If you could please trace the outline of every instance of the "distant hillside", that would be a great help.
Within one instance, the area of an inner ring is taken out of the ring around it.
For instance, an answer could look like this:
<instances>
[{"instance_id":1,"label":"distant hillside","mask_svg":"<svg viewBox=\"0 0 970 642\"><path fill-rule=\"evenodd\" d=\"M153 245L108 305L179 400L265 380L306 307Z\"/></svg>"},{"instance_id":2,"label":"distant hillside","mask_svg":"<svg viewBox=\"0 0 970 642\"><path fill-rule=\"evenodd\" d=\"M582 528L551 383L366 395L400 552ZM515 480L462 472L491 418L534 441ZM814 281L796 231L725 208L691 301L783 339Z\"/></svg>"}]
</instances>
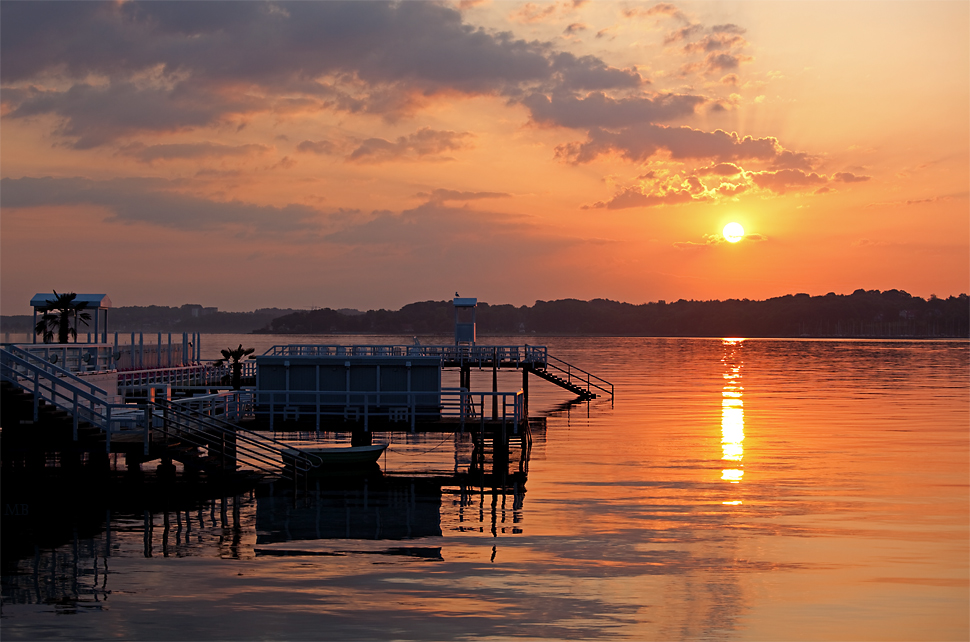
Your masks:
<instances>
[{"instance_id":1,"label":"distant hillside","mask_svg":"<svg viewBox=\"0 0 970 642\"><path fill-rule=\"evenodd\" d=\"M578 300L538 301L532 306L492 305L480 303L477 310L478 333L482 335L528 333L544 334L642 336L849 337L970 337L970 303L966 294L926 300L898 290L860 290L848 295L810 296L806 294L788 295L761 301L740 300L659 302L636 305L600 299L587 302ZM451 301L427 301L407 305L397 311L373 310L353 316L329 309L296 312L274 319L257 332L264 333L369 333L412 334L449 333L453 331L453 309Z\"/></svg>"}]
</instances>

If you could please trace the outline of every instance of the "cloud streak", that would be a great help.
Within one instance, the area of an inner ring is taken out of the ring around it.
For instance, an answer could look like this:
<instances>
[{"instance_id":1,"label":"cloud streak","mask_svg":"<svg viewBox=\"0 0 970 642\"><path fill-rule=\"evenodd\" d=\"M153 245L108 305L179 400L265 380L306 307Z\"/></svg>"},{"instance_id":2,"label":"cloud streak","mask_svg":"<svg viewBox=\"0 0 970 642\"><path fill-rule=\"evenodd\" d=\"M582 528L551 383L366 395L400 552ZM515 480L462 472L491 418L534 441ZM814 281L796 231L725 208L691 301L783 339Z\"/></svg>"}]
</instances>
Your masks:
<instances>
[{"instance_id":1,"label":"cloud streak","mask_svg":"<svg viewBox=\"0 0 970 642\"><path fill-rule=\"evenodd\" d=\"M436 131L426 127L412 134L399 137L394 142L379 138L366 139L349 155L348 160L363 163L379 163L397 160L413 160L421 158L432 157L438 160L454 160L441 154L448 152L460 150L468 147L474 135L469 132Z\"/></svg>"},{"instance_id":2,"label":"cloud streak","mask_svg":"<svg viewBox=\"0 0 970 642\"><path fill-rule=\"evenodd\" d=\"M164 179L126 178L98 181L82 178L43 178L0 179L0 202L4 208L22 208L52 206L99 206L110 212L107 221L130 224L139 223L186 231L203 231L226 230L244 234L274 235L295 233L306 234L319 232L321 212L303 205L267 206L237 201L215 201L175 191L176 185Z\"/></svg>"}]
</instances>

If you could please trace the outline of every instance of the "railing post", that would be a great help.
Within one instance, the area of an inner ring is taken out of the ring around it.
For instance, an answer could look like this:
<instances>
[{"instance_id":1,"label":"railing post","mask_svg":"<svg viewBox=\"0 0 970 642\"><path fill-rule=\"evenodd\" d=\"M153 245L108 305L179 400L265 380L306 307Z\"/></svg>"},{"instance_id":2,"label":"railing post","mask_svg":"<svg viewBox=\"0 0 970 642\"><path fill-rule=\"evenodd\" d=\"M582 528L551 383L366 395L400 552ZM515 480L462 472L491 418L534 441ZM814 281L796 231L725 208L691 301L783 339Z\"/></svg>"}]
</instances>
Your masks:
<instances>
[{"instance_id":1,"label":"railing post","mask_svg":"<svg viewBox=\"0 0 970 642\"><path fill-rule=\"evenodd\" d=\"M106 453L110 454L111 450L111 414L112 406L107 404L106 409L105 431L106 439Z\"/></svg>"},{"instance_id":2,"label":"railing post","mask_svg":"<svg viewBox=\"0 0 970 642\"><path fill-rule=\"evenodd\" d=\"M152 405L146 402L144 413L144 437L143 454L147 456L149 452L150 429L153 421L152 416Z\"/></svg>"},{"instance_id":3,"label":"railing post","mask_svg":"<svg viewBox=\"0 0 970 642\"><path fill-rule=\"evenodd\" d=\"M34 375L33 384L34 388L33 393L33 421L36 422L39 420L39 402L40 398L39 389L39 373L35 370Z\"/></svg>"},{"instance_id":4,"label":"railing post","mask_svg":"<svg viewBox=\"0 0 970 642\"><path fill-rule=\"evenodd\" d=\"M78 429L79 425L78 410L78 394L76 389L73 396L73 441L77 442L78 438Z\"/></svg>"}]
</instances>

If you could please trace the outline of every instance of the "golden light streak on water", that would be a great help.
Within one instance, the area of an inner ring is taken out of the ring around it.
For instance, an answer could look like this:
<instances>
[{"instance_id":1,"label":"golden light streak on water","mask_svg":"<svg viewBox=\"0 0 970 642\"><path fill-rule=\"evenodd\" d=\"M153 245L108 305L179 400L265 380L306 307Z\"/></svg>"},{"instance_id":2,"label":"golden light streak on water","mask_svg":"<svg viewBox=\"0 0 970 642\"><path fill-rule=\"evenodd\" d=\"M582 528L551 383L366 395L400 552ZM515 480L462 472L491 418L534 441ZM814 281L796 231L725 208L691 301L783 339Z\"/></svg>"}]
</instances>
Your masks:
<instances>
[{"instance_id":1,"label":"golden light streak on water","mask_svg":"<svg viewBox=\"0 0 970 642\"><path fill-rule=\"evenodd\" d=\"M744 474L742 461L744 454L743 444L744 434L743 388L740 384L742 376L741 371L744 364L740 354L743 339L723 339L722 343L724 351L723 360L726 370L722 376L725 380L722 391L721 445L722 449L722 461L737 462L738 468L722 469L722 480L735 484L740 483ZM722 502L726 504L734 504L734 502Z\"/></svg>"}]
</instances>

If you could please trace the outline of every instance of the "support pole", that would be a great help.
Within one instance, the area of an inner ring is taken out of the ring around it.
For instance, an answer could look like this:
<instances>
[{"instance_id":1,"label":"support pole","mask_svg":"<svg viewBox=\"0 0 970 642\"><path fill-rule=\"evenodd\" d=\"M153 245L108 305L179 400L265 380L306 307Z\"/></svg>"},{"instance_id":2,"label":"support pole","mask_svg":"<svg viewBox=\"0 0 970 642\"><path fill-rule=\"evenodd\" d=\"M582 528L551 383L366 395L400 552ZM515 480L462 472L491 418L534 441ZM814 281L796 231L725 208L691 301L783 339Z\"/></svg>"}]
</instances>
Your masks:
<instances>
[{"instance_id":1,"label":"support pole","mask_svg":"<svg viewBox=\"0 0 970 642\"><path fill-rule=\"evenodd\" d=\"M528 421L529 411L528 413L529 403L529 386L528 388L530 366L526 364L522 368L523 374L522 386L523 394L523 420Z\"/></svg>"},{"instance_id":2,"label":"support pole","mask_svg":"<svg viewBox=\"0 0 970 642\"><path fill-rule=\"evenodd\" d=\"M497 354L497 349L493 347L492 362L493 367L492 370L492 419L498 421L498 397L496 393L498 392L497 376L498 367Z\"/></svg>"}]
</instances>

